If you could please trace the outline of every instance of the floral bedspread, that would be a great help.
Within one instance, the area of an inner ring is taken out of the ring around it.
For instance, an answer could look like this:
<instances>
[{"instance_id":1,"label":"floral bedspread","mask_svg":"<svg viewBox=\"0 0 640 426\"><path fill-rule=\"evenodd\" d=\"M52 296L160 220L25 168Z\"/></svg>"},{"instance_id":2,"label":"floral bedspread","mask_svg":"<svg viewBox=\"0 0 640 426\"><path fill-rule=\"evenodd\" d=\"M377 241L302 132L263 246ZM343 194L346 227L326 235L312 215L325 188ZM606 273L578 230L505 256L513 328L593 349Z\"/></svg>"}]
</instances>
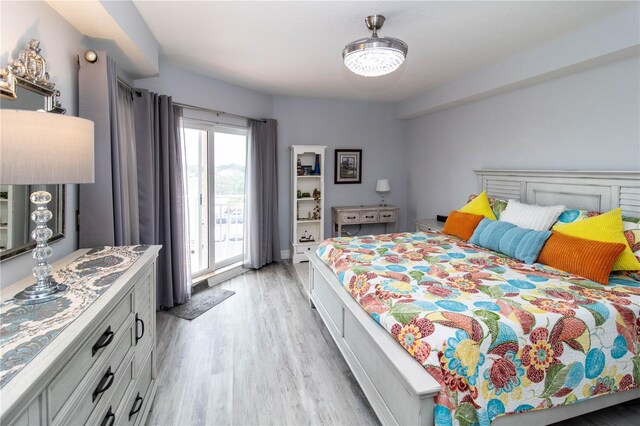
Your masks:
<instances>
[{"instance_id":1,"label":"floral bedspread","mask_svg":"<svg viewBox=\"0 0 640 426\"><path fill-rule=\"evenodd\" d=\"M528 265L447 235L426 233L401 233L386 235L329 239L320 244L318 254L336 274L339 280L359 304L398 341L444 388L436 398L435 425L488 425L497 416L567 404L597 396L640 387L640 280L637 274L613 274L608 287L540 264Z\"/></svg>"}]
</instances>

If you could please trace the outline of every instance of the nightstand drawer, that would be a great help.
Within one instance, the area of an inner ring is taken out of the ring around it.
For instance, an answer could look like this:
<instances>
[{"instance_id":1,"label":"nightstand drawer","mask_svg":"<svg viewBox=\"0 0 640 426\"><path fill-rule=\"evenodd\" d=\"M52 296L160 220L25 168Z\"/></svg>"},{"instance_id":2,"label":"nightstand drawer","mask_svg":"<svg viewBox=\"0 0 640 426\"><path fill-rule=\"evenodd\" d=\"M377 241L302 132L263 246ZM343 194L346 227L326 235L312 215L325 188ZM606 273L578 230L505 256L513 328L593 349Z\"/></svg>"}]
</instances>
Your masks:
<instances>
[{"instance_id":1,"label":"nightstand drawer","mask_svg":"<svg viewBox=\"0 0 640 426\"><path fill-rule=\"evenodd\" d=\"M422 219L416 221L416 230L419 232L442 232L444 226L444 222L440 222L434 219Z\"/></svg>"},{"instance_id":2,"label":"nightstand drawer","mask_svg":"<svg viewBox=\"0 0 640 426\"><path fill-rule=\"evenodd\" d=\"M383 211L379 212L379 220L381 223L396 222L397 220L397 215L396 211Z\"/></svg>"},{"instance_id":3,"label":"nightstand drawer","mask_svg":"<svg viewBox=\"0 0 640 426\"><path fill-rule=\"evenodd\" d=\"M360 222L363 223L375 223L379 222L379 216L377 211L370 211L368 212L361 212L360 215Z\"/></svg>"},{"instance_id":4,"label":"nightstand drawer","mask_svg":"<svg viewBox=\"0 0 640 426\"><path fill-rule=\"evenodd\" d=\"M340 214L340 219L341 223L346 224L356 224L360 222L360 213L356 212L343 212L341 213Z\"/></svg>"}]
</instances>

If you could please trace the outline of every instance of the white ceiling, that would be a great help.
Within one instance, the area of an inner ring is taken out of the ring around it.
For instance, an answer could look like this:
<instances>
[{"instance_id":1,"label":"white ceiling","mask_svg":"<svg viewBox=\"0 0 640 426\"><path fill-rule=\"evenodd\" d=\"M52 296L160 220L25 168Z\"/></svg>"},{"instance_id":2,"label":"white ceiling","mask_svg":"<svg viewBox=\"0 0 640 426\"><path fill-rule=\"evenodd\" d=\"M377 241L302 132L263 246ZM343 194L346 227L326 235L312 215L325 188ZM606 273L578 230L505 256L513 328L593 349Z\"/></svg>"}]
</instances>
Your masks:
<instances>
[{"instance_id":1,"label":"white ceiling","mask_svg":"<svg viewBox=\"0 0 640 426\"><path fill-rule=\"evenodd\" d=\"M451 2L431 1L409 2L394 1L376 2L347 1L249 2L227 1L151 1L133 0L157 40L163 57L186 68L223 80L270 94L369 100L391 102L403 100L466 74L480 67L505 59L509 56L576 30L633 6L635 2L532 2L526 1L498 2ZM348 42L369 35L363 21L366 16L375 13L384 14L387 19L379 35L400 38L409 44L409 50L406 62L398 71L384 77L366 78L353 75L342 64L341 51Z\"/></svg>"}]
</instances>

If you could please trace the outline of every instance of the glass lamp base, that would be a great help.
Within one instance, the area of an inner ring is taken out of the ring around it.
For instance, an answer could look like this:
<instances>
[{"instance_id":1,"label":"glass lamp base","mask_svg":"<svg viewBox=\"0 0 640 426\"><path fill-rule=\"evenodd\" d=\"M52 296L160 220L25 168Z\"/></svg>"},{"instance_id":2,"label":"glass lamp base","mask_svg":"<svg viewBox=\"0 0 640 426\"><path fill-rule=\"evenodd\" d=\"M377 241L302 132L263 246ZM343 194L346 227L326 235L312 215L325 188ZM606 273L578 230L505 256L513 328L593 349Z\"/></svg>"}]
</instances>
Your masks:
<instances>
[{"instance_id":1,"label":"glass lamp base","mask_svg":"<svg viewBox=\"0 0 640 426\"><path fill-rule=\"evenodd\" d=\"M29 286L23 291L14 296L14 301L19 304L34 304L47 302L58 298L64 296L69 287L65 284L59 284L51 280L50 285L44 288L38 288L34 285Z\"/></svg>"}]
</instances>

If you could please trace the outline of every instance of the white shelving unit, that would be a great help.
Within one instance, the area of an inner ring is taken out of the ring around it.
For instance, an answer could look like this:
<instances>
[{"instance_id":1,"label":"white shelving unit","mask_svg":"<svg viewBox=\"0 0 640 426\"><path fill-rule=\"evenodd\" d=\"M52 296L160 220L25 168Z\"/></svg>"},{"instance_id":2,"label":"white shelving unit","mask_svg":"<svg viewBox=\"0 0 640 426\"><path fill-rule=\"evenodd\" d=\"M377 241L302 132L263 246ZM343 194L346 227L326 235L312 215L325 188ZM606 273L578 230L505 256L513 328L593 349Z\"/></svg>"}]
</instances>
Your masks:
<instances>
[{"instance_id":1,"label":"white shelving unit","mask_svg":"<svg viewBox=\"0 0 640 426\"><path fill-rule=\"evenodd\" d=\"M325 190L324 179L326 146L310 145L294 145L290 147L291 153L291 168L292 198L291 221L292 225L291 248L291 256L294 263L299 263L303 261L308 261L307 254L316 250L320 242L324 240L324 220L325 216L324 203ZM311 167L311 174L299 176L298 159L301 166ZM319 196L314 197L314 190L320 191ZM305 237L312 239L305 242ZM306 193L310 194L307 196L301 195ZM297 196L300 191L301 197Z\"/></svg>"}]
</instances>

